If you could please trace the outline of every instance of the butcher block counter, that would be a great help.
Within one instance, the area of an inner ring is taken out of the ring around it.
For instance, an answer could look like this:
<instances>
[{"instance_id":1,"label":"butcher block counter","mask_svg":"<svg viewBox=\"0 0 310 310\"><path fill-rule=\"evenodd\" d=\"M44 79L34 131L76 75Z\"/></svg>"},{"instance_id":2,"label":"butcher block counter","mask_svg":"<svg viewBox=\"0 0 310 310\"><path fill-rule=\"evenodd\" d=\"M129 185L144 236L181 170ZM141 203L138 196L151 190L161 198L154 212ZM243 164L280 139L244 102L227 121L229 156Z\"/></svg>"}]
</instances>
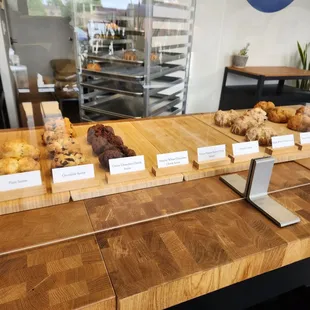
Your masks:
<instances>
[{"instance_id":1,"label":"butcher block counter","mask_svg":"<svg viewBox=\"0 0 310 310\"><path fill-rule=\"evenodd\" d=\"M273 171L269 192L272 197L300 217L301 223L283 228L277 226L219 180L220 173L205 171L205 176L194 171L195 176L186 181L176 182L163 182L158 186L138 187L133 190L95 196L90 199L77 199L66 203L6 214L0 215L0 309L163 309L248 279L310 257L310 159L295 160L276 164ZM134 127L151 144L148 148L153 154L183 150L172 147L181 143L185 150L189 151L190 159L194 156L195 148L209 136L207 120L202 117L183 116L169 119L140 120ZM221 135L230 148L230 138L218 131L212 138L212 143L219 144ZM162 143L156 134L152 140L150 130L158 131L164 129L163 137L172 143ZM127 121L112 123L125 132ZM189 118L195 119L194 126L197 134L191 134ZM245 167L236 172L244 178L248 175ZM154 164L155 158L147 158L147 168ZM195 136L187 145L182 138ZM167 131L175 138L169 138ZM149 123L143 127L143 122Z\"/></svg>"}]
</instances>

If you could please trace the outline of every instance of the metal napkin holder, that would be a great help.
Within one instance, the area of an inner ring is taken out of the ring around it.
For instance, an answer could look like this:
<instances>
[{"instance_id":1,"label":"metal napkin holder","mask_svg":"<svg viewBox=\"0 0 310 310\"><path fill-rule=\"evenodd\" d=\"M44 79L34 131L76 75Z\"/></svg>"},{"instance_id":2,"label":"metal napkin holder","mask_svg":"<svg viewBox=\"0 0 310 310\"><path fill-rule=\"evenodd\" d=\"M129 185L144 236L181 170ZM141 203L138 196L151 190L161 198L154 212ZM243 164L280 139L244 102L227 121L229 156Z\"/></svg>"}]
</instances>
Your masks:
<instances>
[{"instance_id":1,"label":"metal napkin holder","mask_svg":"<svg viewBox=\"0 0 310 310\"><path fill-rule=\"evenodd\" d=\"M252 159L247 180L236 174L221 176L220 180L230 187L241 196L245 198L252 205L268 217L279 226L283 227L300 222L300 218L270 197L268 194L268 189L275 160L273 157L264 157L262 158Z\"/></svg>"}]
</instances>

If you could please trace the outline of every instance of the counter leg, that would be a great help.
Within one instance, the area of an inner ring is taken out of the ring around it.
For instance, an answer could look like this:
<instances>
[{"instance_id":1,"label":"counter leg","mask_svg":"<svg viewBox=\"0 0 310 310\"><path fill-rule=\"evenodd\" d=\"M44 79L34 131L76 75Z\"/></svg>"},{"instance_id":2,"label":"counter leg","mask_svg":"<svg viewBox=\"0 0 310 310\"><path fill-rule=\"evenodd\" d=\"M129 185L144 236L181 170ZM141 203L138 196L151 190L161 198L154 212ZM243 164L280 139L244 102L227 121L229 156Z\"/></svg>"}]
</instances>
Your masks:
<instances>
[{"instance_id":1,"label":"counter leg","mask_svg":"<svg viewBox=\"0 0 310 310\"><path fill-rule=\"evenodd\" d=\"M226 85L228 73L228 69L229 68L225 67L224 75L222 84L222 88L221 92L220 101L219 108L221 108L221 106L225 103L223 102L225 87L226 89Z\"/></svg>"},{"instance_id":2,"label":"counter leg","mask_svg":"<svg viewBox=\"0 0 310 310\"><path fill-rule=\"evenodd\" d=\"M265 79L264 76L260 76L258 80L256 92L255 97L257 101L259 101L262 99L262 95L264 86Z\"/></svg>"},{"instance_id":3,"label":"counter leg","mask_svg":"<svg viewBox=\"0 0 310 310\"><path fill-rule=\"evenodd\" d=\"M281 94L282 93L285 81L286 80L279 80L276 92L277 94Z\"/></svg>"}]
</instances>

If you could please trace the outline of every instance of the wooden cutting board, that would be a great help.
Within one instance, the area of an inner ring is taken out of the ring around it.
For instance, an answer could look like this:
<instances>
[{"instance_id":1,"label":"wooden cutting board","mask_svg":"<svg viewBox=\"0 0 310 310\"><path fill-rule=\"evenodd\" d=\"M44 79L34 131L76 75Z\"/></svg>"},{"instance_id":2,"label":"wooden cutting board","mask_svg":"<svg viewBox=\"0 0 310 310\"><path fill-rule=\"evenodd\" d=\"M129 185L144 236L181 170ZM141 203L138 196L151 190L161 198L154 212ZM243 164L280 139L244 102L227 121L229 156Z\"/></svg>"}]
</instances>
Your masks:
<instances>
[{"instance_id":1,"label":"wooden cutting board","mask_svg":"<svg viewBox=\"0 0 310 310\"><path fill-rule=\"evenodd\" d=\"M0 145L6 141L17 139L22 139L35 146L39 147L41 154L40 162L41 166L41 170L42 182L46 185L47 193L42 195L18 199L2 202L0 204L0 215L5 214L27 210L44 207L55 205L59 204L68 203L70 199L70 195L69 191L57 194L53 194L51 191L51 178L50 161L45 147L42 142L41 136L44 130L35 130L31 129L29 130L20 130L16 131L12 130L4 131L0 131ZM31 188L27 188L29 189L24 190L31 190Z\"/></svg>"},{"instance_id":2,"label":"wooden cutting board","mask_svg":"<svg viewBox=\"0 0 310 310\"><path fill-rule=\"evenodd\" d=\"M83 153L94 165L96 178L100 181L100 186L71 191L71 196L74 201L91 198L140 189L163 185L181 182L183 181L183 176L181 173L163 177L155 177L151 172L152 167L156 164L156 154L160 153L155 146L150 143L130 122L114 122L112 123L103 123L114 128L115 134L120 136L123 140L126 146L136 151L137 155L144 155L146 168L149 173L149 177L141 180L129 181L113 184L108 184L105 179L106 175L106 171L101 167L97 156L93 154L91 145L87 143L87 131L91 124L87 125L75 126L79 142Z\"/></svg>"}]
</instances>

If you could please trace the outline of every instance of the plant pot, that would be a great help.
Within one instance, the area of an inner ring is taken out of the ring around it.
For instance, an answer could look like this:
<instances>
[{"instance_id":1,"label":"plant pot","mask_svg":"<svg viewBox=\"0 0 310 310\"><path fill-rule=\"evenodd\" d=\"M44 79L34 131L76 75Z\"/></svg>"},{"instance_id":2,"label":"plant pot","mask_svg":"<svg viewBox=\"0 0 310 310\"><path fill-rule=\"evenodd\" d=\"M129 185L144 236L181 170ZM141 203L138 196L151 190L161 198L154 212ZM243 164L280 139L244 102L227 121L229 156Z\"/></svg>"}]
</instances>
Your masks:
<instances>
[{"instance_id":1,"label":"plant pot","mask_svg":"<svg viewBox=\"0 0 310 310\"><path fill-rule=\"evenodd\" d=\"M245 67L249 57L248 56L234 55L233 57L232 64L234 67L243 68Z\"/></svg>"}]
</instances>

